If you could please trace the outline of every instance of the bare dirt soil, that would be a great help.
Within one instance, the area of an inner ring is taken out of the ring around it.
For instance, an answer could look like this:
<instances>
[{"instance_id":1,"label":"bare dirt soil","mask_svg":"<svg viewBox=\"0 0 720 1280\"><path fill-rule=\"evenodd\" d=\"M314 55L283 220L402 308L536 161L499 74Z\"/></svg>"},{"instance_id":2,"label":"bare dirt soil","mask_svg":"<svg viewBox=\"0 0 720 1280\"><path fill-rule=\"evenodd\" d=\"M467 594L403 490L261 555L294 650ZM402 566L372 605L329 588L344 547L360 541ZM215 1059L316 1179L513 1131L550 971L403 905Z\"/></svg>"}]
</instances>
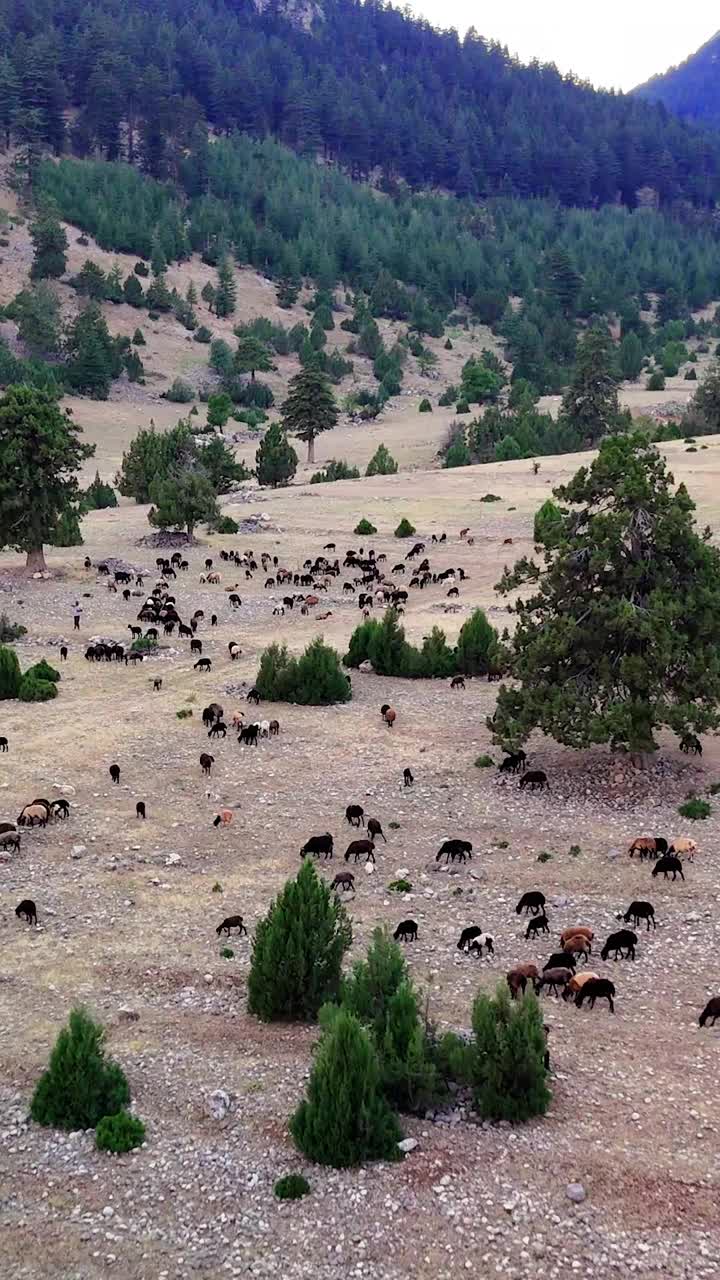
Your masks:
<instances>
[{"instance_id":1,"label":"bare dirt soil","mask_svg":"<svg viewBox=\"0 0 720 1280\"><path fill-rule=\"evenodd\" d=\"M718 1117L720 1030L698 1029L698 1013L720 986L717 968L719 819L685 824L676 811L686 793L720 780L718 739L705 739L702 761L687 760L666 740L655 770L642 776L600 751L583 757L537 738L529 755L551 778L550 794L525 795L474 760L493 749L485 724L497 690L480 679L453 693L446 682L409 682L353 673L353 702L328 709L261 704L260 714L281 721L280 737L242 748L233 734L209 745L199 714L208 702L242 710L264 645L282 638L297 652L318 632L342 651L361 614L338 578L317 607L329 620L271 613L284 590L265 590L261 570L250 581L218 559L222 545L268 552L293 571L330 541L342 555L362 514L379 526L372 544L391 568L409 549L391 535L402 515L413 520L436 569L461 565L469 576L453 614L442 586L411 593L404 624L414 641L439 622L452 640L474 605L483 604L498 627L509 617L493 589L505 563L532 550L532 512L588 455L544 459L537 477L528 462L257 493L223 505L233 516L268 515L266 532L201 540L176 584L180 614L206 611L200 631L211 674L195 672L188 642L175 639L136 668L86 662L83 648L93 636L127 641L141 598L125 602L81 563L118 555L156 580L145 509L128 503L84 520L85 547L50 552L51 581L26 581L11 553L0 556L0 608L29 628L17 651L24 666L44 655L63 670L59 697L45 706L3 703L0 731L10 742L0 759L0 820L13 819L35 796L69 797L70 819L23 835L21 850L0 865L0 1216L4 1277L94 1279L112 1272L130 1280L231 1275L455 1279L460 1269L482 1275L710 1280L720 1269ZM229 939L233 958L223 958L215 928L226 914L243 913L250 932L299 862L299 848L311 834L332 831L337 854L319 873L333 878L351 835L343 811L353 801L384 823L374 874L357 867L351 958L362 954L375 925L413 917L420 927L407 959L440 1027L469 1028L472 997L521 960L544 962L567 924L588 923L601 943L633 898L655 903L658 931L640 934L637 962L592 962L617 983L616 1012L580 1010L543 996L550 1037L554 1097L548 1117L518 1129L476 1125L460 1105L404 1126L420 1143L402 1164L342 1172L308 1166L290 1142L286 1124L308 1078L315 1028L261 1025L247 1015L245 993L252 938ZM148 1133L145 1147L117 1159L95 1152L91 1134L63 1135L26 1123L30 1093L74 1002L83 1001L108 1027L108 1050L122 1063ZM684 480L717 537L720 439L710 438L705 451L688 456L680 443L665 447L677 480ZM652 880L649 865L626 857L632 837L694 835L700 851L679 882ZM538 888L547 895L552 937L528 942L514 907L522 891ZM434 853L450 834L473 841L474 859L453 874L436 868ZM456 950L458 933L475 923L495 936L495 959L475 961ZM304 1201L280 1205L271 1193L275 1178L293 1169L307 1174L313 1193ZM100 474L110 474L126 427L97 433ZM13 908L25 896L38 904L37 930L16 920ZM199 582L206 555L223 573L217 587ZM401 901L386 888L401 871L414 887ZM212 828L220 804L236 809L232 826ZM204 749L216 757L211 778L202 778L198 760ZM385 700L399 711L391 732L378 714ZM72 605L79 597L84 609L79 636L72 633ZM243 606L233 612L225 590L237 583ZM585 1202L571 1203L565 1188L582 1182ZM239 662L228 659L231 639L243 647ZM406 765L417 780L410 791L401 786ZM147 802L147 822L134 818L139 799ZM67 663L59 664L57 643L71 646ZM108 777L112 762L122 769L118 787Z\"/></svg>"}]
</instances>

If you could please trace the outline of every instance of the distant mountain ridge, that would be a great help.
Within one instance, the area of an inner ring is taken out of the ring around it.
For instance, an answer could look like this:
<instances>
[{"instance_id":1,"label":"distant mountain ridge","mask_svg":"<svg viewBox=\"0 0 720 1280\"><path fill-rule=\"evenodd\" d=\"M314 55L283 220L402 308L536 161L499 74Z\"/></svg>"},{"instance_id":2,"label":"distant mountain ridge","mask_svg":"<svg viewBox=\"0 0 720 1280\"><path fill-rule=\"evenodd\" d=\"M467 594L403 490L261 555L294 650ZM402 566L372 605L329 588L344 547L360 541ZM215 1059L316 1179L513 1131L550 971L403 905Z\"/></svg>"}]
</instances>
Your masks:
<instances>
[{"instance_id":1,"label":"distant mountain ridge","mask_svg":"<svg viewBox=\"0 0 720 1280\"><path fill-rule=\"evenodd\" d=\"M705 45L679 65L653 77L633 91L636 97L660 103L676 115L689 121L720 129L720 29Z\"/></svg>"}]
</instances>

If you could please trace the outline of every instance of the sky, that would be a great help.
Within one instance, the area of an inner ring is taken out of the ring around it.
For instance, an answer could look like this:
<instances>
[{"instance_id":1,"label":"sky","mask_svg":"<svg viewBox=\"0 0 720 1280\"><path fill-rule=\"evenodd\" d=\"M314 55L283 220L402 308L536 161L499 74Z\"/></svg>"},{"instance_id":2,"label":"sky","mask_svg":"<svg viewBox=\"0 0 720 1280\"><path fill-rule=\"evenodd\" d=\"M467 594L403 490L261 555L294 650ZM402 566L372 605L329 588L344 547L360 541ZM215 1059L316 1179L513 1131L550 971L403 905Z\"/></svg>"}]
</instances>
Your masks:
<instances>
[{"instance_id":1,"label":"sky","mask_svg":"<svg viewBox=\"0 0 720 1280\"><path fill-rule=\"evenodd\" d=\"M480 36L500 42L525 63L535 58L543 62L554 62L561 72L572 72L598 87L628 90L685 59L718 31L720 22L717 0L693 0L692 4L678 5L676 0L605 0L591 5L585 0L500 0L488 5L467 0L408 0L411 10L441 28L454 27L462 34L473 25Z\"/></svg>"}]
</instances>

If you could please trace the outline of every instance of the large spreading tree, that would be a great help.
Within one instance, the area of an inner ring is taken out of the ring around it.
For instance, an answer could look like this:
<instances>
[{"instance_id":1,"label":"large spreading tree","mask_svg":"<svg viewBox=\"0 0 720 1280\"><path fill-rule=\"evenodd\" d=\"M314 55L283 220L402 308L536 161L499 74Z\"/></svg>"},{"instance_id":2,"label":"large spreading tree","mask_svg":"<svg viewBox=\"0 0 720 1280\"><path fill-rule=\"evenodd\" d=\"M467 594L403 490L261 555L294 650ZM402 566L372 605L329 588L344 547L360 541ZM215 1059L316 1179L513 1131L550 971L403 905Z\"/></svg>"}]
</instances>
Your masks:
<instances>
[{"instance_id":1,"label":"large spreading tree","mask_svg":"<svg viewBox=\"0 0 720 1280\"><path fill-rule=\"evenodd\" d=\"M720 552L709 544L709 531L697 533L693 516L695 507L683 484L676 488L663 458L642 433L607 438L592 465L580 469L570 483L555 490L561 518L535 528L544 564L522 558L497 586L502 594L523 591L512 607L518 624L503 656L518 685L501 687L495 715L489 723L498 744L518 748L536 728L574 749L605 743L626 747L641 765L656 748L655 731L666 727L679 737L688 732L701 733L720 727Z\"/></svg>"},{"instance_id":2,"label":"large spreading tree","mask_svg":"<svg viewBox=\"0 0 720 1280\"><path fill-rule=\"evenodd\" d=\"M288 395L282 406L283 422L286 430L306 442L308 447L307 463L314 463L314 446L317 435L334 427L338 418L337 405L328 379L316 365L310 364L290 380Z\"/></svg>"},{"instance_id":3,"label":"large spreading tree","mask_svg":"<svg viewBox=\"0 0 720 1280\"><path fill-rule=\"evenodd\" d=\"M0 546L26 553L28 571L45 570L43 545L54 541L60 522L72 515L77 516L82 495L78 485L77 473L84 460L93 455L94 446L82 442L80 429L49 392L24 385L12 385L0 399Z\"/></svg>"}]
</instances>

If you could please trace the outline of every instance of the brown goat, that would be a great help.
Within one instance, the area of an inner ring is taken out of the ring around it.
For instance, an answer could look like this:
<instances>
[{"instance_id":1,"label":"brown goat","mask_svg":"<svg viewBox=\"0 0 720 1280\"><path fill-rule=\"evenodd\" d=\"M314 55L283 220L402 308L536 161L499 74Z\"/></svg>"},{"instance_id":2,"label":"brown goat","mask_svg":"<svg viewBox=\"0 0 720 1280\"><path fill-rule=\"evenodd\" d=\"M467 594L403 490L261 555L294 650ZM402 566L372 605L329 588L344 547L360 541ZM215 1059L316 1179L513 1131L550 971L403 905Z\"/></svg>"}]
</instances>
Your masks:
<instances>
[{"instance_id":1,"label":"brown goat","mask_svg":"<svg viewBox=\"0 0 720 1280\"><path fill-rule=\"evenodd\" d=\"M513 1000L521 990L524 995L528 981L534 982L539 979L539 973L536 965L529 963L525 963L516 967L507 973L506 978Z\"/></svg>"},{"instance_id":2,"label":"brown goat","mask_svg":"<svg viewBox=\"0 0 720 1280\"><path fill-rule=\"evenodd\" d=\"M586 960L592 951L592 943L583 935L575 935L568 938L564 943L562 948L568 955L583 955Z\"/></svg>"},{"instance_id":3,"label":"brown goat","mask_svg":"<svg viewBox=\"0 0 720 1280\"><path fill-rule=\"evenodd\" d=\"M560 946L563 947L566 941L577 936L585 937L591 944L594 939L594 931L588 926L567 927L560 935Z\"/></svg>"},{"instance_id":4,"label":"brown goat","mask_svg":"<svg viewBox=\"0 0 720 1280\"><path fill-rule=\"evenodd\" d=\"M567 984L563 992L563 999L567 1000L575 996L588 981L598 979L599 975L591 971L585 971L581 974L574 974Z\"/></svg>"}]
</instances>

